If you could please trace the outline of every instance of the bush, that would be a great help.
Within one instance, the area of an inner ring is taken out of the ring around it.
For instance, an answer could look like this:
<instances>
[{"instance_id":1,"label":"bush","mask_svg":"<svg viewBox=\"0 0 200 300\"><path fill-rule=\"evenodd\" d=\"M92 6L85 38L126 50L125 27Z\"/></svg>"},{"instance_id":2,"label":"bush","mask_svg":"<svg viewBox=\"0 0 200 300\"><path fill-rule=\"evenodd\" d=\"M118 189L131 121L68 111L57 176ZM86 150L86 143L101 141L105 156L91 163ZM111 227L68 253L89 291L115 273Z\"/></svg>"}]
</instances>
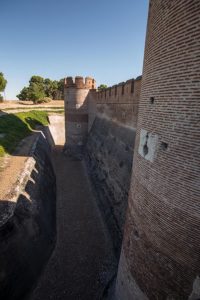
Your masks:
<instances>
[{"instance_id":1,"label":"bush","mask_svg":"<svg viewBox=\"0 0 200 300\"><path fill-rule=\"evenodd\" d=\"M48 103L52 101L53 100L49 97L45 97L40 99L39 99L34 102L37 104L44 103Z\"/></svg>"},{"instance_id":2,"label":"bush","mask_svg":"<svg viewBox=\"0 0 200 300\"><path fill-rule=\"evenodd\" d=\"M0 103L3 102L3 97L4 96L0 95Z\"/></svg>"}]
</instances>

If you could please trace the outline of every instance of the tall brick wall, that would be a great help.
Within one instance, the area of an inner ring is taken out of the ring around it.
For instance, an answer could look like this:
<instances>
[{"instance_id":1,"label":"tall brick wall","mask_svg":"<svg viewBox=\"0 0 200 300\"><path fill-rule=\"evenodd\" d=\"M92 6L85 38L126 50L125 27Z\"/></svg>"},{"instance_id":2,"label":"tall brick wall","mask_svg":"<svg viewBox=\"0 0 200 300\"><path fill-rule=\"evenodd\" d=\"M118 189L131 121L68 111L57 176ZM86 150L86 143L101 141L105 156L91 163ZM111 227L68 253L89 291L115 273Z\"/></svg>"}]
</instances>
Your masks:
<instances>
[{"instance_id":1,"label":"tall brick wall","mask_svg":"<svg viewBox=\"0 0 200 300\"><path fill-rule=\"evenodd\" d=\"M141 77L138 77L136 80L132 79L114 86L106 89L93 95L88 103L89 119L89 133L86 146L86 151L85 156L88 168L95 191L97 196L97 200L105 218L107 224L110 231L116 253L119 257L121 247L125 217L127 206L128 194L130 183L135 136L137 119L138 105L141 86Z\"/></svg>"},{"instance_id":2,"label":"tall brick wall","mask_svg":"<svg viewBox=\"0 0 200 300\"><path fill-rule=\"evenodd\" d=\"M105 117L121 124L127 125L136 129L138 110L138 106L141 87L141 76L135 79L137 80L132 79L118 84L96 93L96 98L97 112L100 116Z\"/></svg>"},{"instance_id":3,"label":"tall brick wall","mask_svg":"<svg viewBox=\"0 0 200 300\"><path fill-rule=\"evenodd\" d=\"M200 0L150 0L143 73L141 97L139 107L136 142L126 224L117 282L117 293L118 299L160 299L188 299L192 300L200 298L200 157Z\"/></svg>"}]
</instances>

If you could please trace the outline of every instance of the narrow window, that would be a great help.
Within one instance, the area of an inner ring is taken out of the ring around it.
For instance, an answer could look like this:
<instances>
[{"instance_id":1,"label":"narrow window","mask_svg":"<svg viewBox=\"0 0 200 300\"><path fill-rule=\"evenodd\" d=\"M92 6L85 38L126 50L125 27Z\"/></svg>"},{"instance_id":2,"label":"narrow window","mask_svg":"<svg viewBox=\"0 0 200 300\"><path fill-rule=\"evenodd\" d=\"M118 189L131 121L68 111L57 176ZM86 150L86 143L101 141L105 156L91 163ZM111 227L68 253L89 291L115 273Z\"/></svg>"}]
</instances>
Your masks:
<instances>
[{"instance_id":1,"label":"narrow window","mask_svg":"<svg viewBox=\"0 0 200 300\"><path fill-rule=\"evenodd\" d=\"M124 95L124 85L122 85L122 95Z\"/></svg>"},{"instance_id":2,"label":"narrow window","mask_svg":"<svg viewBox=\"0 0 200 300\"><path fill-rule=\"evenodd\" d=\"M134 93L134 80L132 80L131 85L131 93Z\"/></svg>"},{"instance_id":3,"label":"narrow window","mask_svg":"<svg viewBox=\"0 0 200 300\"><path fill-rule=\"evenodd\" d=\"M150 97L150 103L153 104L154 104L155 99L153 98L155 97Z\"/></svg>"},{"instance_id":4,"label":"narrow window","mask_svg":"<svg viewBox=\"0 0 200 300\"><path fill-rule=\"evenodd\" d=\"M117 86L115 86L115 96L117 96Z\"/></svg>"},{"instance_id":5,"label":"narrow window","mask_svg":"<svg viewBox=\"0 0 200 300\"><path fill-rule=\"evenodd\" d=\"M167 151L168 145L166 142L161 142L161 149L165 151L166 149Z\"/></svg>"}]
</instances>

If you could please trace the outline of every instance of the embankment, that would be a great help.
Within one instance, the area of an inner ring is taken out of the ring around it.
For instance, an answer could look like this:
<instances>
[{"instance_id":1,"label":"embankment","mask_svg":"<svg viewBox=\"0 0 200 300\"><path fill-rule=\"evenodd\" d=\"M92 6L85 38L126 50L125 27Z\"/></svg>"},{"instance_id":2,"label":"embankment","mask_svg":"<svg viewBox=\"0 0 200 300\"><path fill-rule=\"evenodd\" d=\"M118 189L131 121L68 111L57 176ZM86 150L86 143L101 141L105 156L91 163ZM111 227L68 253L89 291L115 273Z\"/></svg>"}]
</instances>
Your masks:
<instances>
[{"instance_id":1,"label":"embankment","mask_svg":"<svg viewBox=\"0 0 200 300\"><path fill-rule=\"evenodd\" d=\"M21 172L12 188L0 202L0 246L0 299L15 300L22 299L27 293L36 281L44 265L51 253L55 243L55 238L56 188L56 182L49 155L50 151L47 141L41 133L36 135L36 138L32 146Z\"/></svg>"}]
</instances>

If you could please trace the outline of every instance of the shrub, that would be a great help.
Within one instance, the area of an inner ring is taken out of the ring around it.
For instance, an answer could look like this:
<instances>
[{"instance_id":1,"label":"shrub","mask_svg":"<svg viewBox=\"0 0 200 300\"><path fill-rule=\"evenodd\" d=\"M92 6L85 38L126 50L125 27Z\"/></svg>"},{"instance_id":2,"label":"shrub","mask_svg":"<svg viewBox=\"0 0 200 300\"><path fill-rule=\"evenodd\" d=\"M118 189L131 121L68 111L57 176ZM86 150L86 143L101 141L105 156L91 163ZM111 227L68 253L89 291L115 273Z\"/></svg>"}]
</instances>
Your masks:
<instances>
[{"instance_id":1,"label":"shrub","mask_svg":"<svg viewBox=\"0 0 200 300\"><path fill-rule=\"evenodd\" d=\"M48 103L52 101L53 100L49 97L44 97L35 101L36 104L44 103Z\"/></svg>"}]
</instances>

